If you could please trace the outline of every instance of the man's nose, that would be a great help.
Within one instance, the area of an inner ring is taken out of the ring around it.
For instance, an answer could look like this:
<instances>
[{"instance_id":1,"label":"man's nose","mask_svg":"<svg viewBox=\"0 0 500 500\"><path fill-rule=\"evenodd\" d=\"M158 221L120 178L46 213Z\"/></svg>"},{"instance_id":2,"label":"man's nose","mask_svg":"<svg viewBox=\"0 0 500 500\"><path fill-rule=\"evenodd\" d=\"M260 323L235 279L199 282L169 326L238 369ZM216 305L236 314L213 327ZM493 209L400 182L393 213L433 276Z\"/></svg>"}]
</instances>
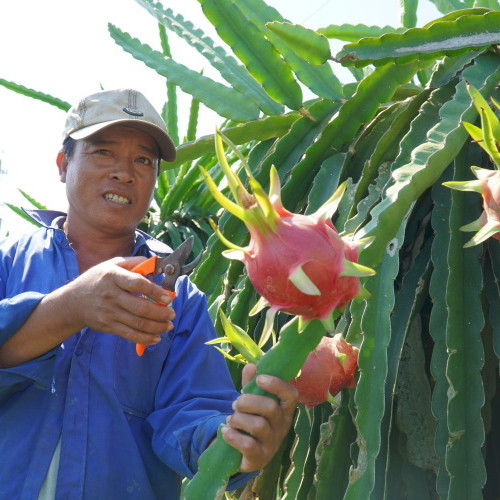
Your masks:
<instances>
[{"instance_id":1,"label":"man's nose","mask_svg":"<svg viewBox=\"0 0 500 500\"><path fill-rule=\"evenodd\" d=\"M110 177L115 180L125 183L133 183L135 179L134 172L134 167L133 162L127 159L122 159L117 161L113 168L110 172Z\"/></svg>"}]
</instances>

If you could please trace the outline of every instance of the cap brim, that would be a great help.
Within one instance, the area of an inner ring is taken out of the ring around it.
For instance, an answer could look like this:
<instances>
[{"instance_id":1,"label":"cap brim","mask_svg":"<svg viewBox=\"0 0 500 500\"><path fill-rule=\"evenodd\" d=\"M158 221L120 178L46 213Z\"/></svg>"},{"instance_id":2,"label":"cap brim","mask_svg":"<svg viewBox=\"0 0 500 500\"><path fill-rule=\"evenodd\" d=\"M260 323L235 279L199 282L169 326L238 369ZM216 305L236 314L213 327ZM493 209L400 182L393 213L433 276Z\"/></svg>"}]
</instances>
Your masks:
<instances>
[{"instance_id":1,"label":"cap brim","mask_svg":"<svg viewBox=\"0 0 500 500\"><path fill-rule=\"evenodd\" d=\"M129 125L143 131L151 136L158 143L161 158L166 161L174 161L176 157L176 149L174 143L165 131L161 128L149 122L142 121L137 119L129 120L128 118L123 120L115 120L96 124L88 126L69 134L70 137L76 140L84 139L89 137L99 131L110 126L119 124L124 125Z\"/></svg>"}]
</instances>

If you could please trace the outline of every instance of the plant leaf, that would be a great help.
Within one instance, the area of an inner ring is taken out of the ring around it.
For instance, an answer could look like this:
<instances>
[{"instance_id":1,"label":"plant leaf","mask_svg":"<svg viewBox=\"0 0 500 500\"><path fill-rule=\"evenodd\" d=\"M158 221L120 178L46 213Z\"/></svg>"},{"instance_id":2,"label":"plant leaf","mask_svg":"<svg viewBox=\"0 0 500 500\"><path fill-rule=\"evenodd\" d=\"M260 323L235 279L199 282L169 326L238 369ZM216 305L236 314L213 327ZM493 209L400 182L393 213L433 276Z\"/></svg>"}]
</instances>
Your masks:
<instances>
[{"instance_id":1,"label":"plant leaf","mask_svg":"<svg viewBox=\"0 0 500 500\"><path fill-rule=\"evenodd\" d=\"M235 349L247 360L252 363L256 363L262 357L264 353L247 333L240 327L230 322L222 310L220 310L219 313L224 331L227 337Z\"/></svg>"},{"instance_id":2,"label":"plant leaf","mask_svg":"<svg viewBox=\"0 0 500 500\"><path fill-rule=\"evenodd\" d=\"M406 65L392 63L379 67L359 84L355 95L346 101L339 110L335 117L328 125L323 128L321 136L306 152L305 157L293 167L290 178L283 188L282 193L284 206L292 207L292 200L300 200L305 196L305 192L311 184L321 164L325 160L336 150L340 150L343 144L351 140L363 125L373 119L381 103L386 102L390 99L398 86L408 82L418 70L431 64L430 61L415 61Z\"/></svg>"},{"instance_id":3,"label":"plant leaf","mask_svg":"<svg viewBox=\"0 0 500 500\"><path fill-rule=\"evenodd\" d=\"M6 88L15 92L41 101L51 105L55 106L64 111L68 111L71 107L71 104L67 102L53 96L15 83L4 79L0 79L0 84Z\"/></svg>"},{"instance_id":4,"label":"plant leaf","mask_svg":"<svg viewBox=\"0 0 500 500\"><path fill-rule=\"evenodd\" d=\"M159 52L154 50L146 44L142 44L138 39L133 38L129 35L110 23L108 27L111 36L115 42L137 59L143 62L158 73L177 85L184 91L199 100L222 116L237 122L244 122L257 119L260 110L251 100L247 99L239 92L201 75L185 66L165 57Z\"/></svg>"},{"instance_id":5,"label":"plant leaf","mask_svg":"<svg viewBox=\"0 0 500 500\"><path fill-rule=\"evenodd\" d=\"M463 9L469 6L473 3L470 1L465 1L463 2L459 0L430 0L437 8L441 13L446 14L450 12L455 11L459 9Z\"/></svg>"},{"instance_id":6,"label":"plant leaf","mask_svg":"<svg viewBox=\"0 0 500 500\"><path fill-rule=\"evenodd\" d=\"M434 305L431 311L429 331L434 343L430 365L431 374L435 381L435 385L432 395L431 407L437 422L435 437L435 449L438 456L438 464L436 488L440 498L448 498L449 477L445 463L446 448L448 441L447 416L447 396L449 384L446 374L446 365L448 357L446 342L446 325L448 320L449 312L446 301L446 289L444 285L448 280L450 270L448 266L447 257L450 240L450 230L449 223L451 199L451 190L444 187L439 182L432 187L432 196L434 207L432 213L431 222L435 235L432 243L431 256L431 263L433 270L429 286L429 295ZM452 175L449 168L439 180L450 179Z\"/></svg>"},{"instance_id":7,"label":"plant leaf","mask_svg":"<svg viewBox=\"0 0 500 500\"><path fill-rule=\"evenodd\" d=\"M445 168L456 155L467 138L467 134L461 123L465 121L472 121L477 114L467 90L465 81L461 81L457 86L454 98L444 104L439 110L440 122L431 129L425 129L427 139L422 143L411 139L413 133L420 135L418 129L411 130L406 137L406 143L402 144L401 149L412 148L412 144L421 144L410 153L410 162L401 165L396 159L396 168L392 175L395 182L388 188L385 199L371 210L372 220L362 229L362 234L376 236L375 241L360 255L360 262L372 268L386 250L386 246L394 236L396 221L406 216L413 202L429 187L437 181ZM491 92L500 79L500 69L497 55L480 55L473 65L465 69L463 73L464 78L472 82L485 93ZM407 162L408 153L400 153L400 163Z\"/></svg>"},{"instance_id":8,"label":"plant leaf","mask_svg":"<svg viewBox=\"0 0 500 500\"><path fill-rule=\"evenodd\" d=\"M417 16L418 0L401 0L401 5L402 9L401 20L402 25L406 28L412 28L416 26L417 22Z\"/></svg>"},{"instance_id":9,"label":"plant leaf","mask_svg":"<svg viewBox=\"0 0 500 500\"><path fill-rule=\"evenodd\" d=\"M302 105L302 92L299 85L295 80L289 67L255 24L245 16L236 3L229 0L199 0L206 17L215 27L219 35L232 49L235 54L245 65L250 74L260 83L271 97L291 109L299 109Z\"/></svg>"},{"instance_id":10,"label":"plant leaf","mask_svg":"<svg viewBox=\"0 0 500 500\"><path fill-rule=\"evenodd\" d=\"M378 263L375 276L366 281L365 286L371 296L370 301L352 303L350 309L352 316L357 316L362 328L364 338L360 348L358 359L360 373L355 394L355 402L357 406L356 425L358 430L357 443L359 451L355 466L350 472L350 480L344 496L345 500L372 498L371 494L375 485L375 462L381 446L380 426L384 415L385 403L385 387L388 370L387 348L391 337L391 312L394 306L395 297L394 282L399 270L399 248L402 244L407 220L403 220L397 230L395 249L394 253L386 253Z\"/></svg>"},{"instance_id":11,"label":"plant leaf","mask_svg":"<svg viewBox=\"0 0 500 500\"><path fill-rule=\"evenodd\" d=\"M484 421L482 417L485 395L481 371L484 364L484 351L481 333L485 324L480 292L483 285L481 258L482 251L481 247L463 250L464 236L458 229L466 217L478 215L479 206L472 199L452 190L451 194L450 231L450 240L447 258L449 276L446 286L446 302L449 312L446 327L446 347L449 354L446 366L446 376L449 382L447 411L448 443L446 449L446 468L449 473L450 479L448 498L480 498L486 479L486 470L482 451L485 437ZM467 174L469 157L463 151L455 160L455 177L462 178ZM459 473L467 469L467 474Z\"/></svg>"},{"instance_id":12,"label":"plant leaf","mask_svg":"<svg viewBox=\"0 0 500 500\"><path fill-rule=\"evenodd\" d=\"M235 145L241 145L253 140L258 140L262 141L276 137L280 137L287 133L292 125L300 116L295 113L285 115L268 117L260 120L250 121L241 125L227 128L223 130L224 135L230 139ZM194 160L208 153L214 153L214 135L206 135L192 142L186 142L179 146L177 150L177 158L172 162L161 162L161 169L169 169L174 168L188 161Z\"/></svg>"},{"instance_id":13,"label":"plant leaf","mask_svg":"<svg viewBox=\"0 0 500 500\"><path fill-rule=\"evenodd\" d=\"M164 106L163 111L163 117L166 124L169 135L176 146L179 144L178 125L177 98L177 85L171 82L167 82L167 101ZM162 50L165 57L171 57L170 44L169 46L168 37L165 27L161 24L158 24Z\"/></svg>"},{"instance_id":14,"label":"plant leaf","mask_svg":"<svg viewBox=\"0 0 500 500\"><path fill-rule=\"evenodd\" d=\"M370 26L363 24L354 25L350 24L336 25L332 24L326 27L318 29L317 32L328 38L351 42L358 42L361 38L372 37L379 37L387 33L403 33L406 28L397 28L390 26L378 27L380 26Z\"/></svg>"},{"instance_id":15,"label":"plant leaf","mask_svg":"<svg viewBox=\"0 0 500 500\"><path fill-rule=\"evenodd\" d=\"M42 227L40 226L42 225L35 221L29 216L27 214L22 208L16 206L9 203L5 203L6 206L19 216L26 221L31 223L37 227Z\"/></svg>"},{"instance_id":16,"label":"plant leaf","mask_svg":"<svg viewBox=\"0 0 500 500\"><path fill-rule=\"evenodd\" d=\"M266 27L281 38L297 55L310 63L316 65L320 65L326 62L331 57L329 44L326 37L310 29L305 28L302 26L286 22L271 22L266 24Z\"/></svg>"},{"instance_id":17,"label":"plant leaf","mask_svg":"<svg viewBox=\"0 0 500 500\"><path fill-rule=\"evenodd\" d=\"M189 117L186 135L186 141L194 141L196 138L196 133L199 116L200 100L193 98L191 102Z\"/></svg>"},{"instance_id":18,"label":"plant leaf","mask_svg":"<svg viewBox=\"0 0 500 500\"><path fill-rule=\"evenodd\" d=\"M19 190L19 191L24 198L26 199L34 206L38 209L42 210L46 210L47 208L46 206L34 199L34 198L24 191L20 189Z\"/></svg>"},{"instance_id":19,"label":"plant leaf","mask_svg":"<svg viewBox=\"0 0 500 500\"><path fill-rule=\"evenodd\" d=\"M378 65L383 64L390 60L397 59L407 62L424 55L434 54L436 58L446 55L454 55L468 51L475 47L484 47L500 43L500 12L492 11L482 15L472 15L462 16L455 20L435 22L428 27L411 29L401 34L386 34L378 38L365 38L354 44L347 44L336 56L336 60L346 65L353 65L360 67L370 64Z\"/></svg>"},{"instance_id":20,"label":"plant leaf","mask_svg":"<svg viewBox=\"0 0 500 500\"><path fill-rule=\"evenodd\" d=\"M255 23L281 54L292 70L295 74L298 80L318 96L334 100L340 100L343 96L342 85L333 72L331 65L327 63L320 65L312 65L300 57L292 50L276 35L265 26L269 22L278 21L287 22L275 8L268 5L262 0L246 0L243 2L239 2L239 6L245 15Z\"/></svg>"},{"instance_id":21,"label":"plant leaf","mask_svg":"<svg viewBox=\"0 0 500 500\"><path fill-rule=\"evenodd\" d=\"M221 76L234 88L255 102L263 112L269 115L279 114L283 112L283 106L271 98L248 72L234 57L230 55L220 46L216 46L215 42L200 29L193 26L191 22L186 20L180 15L174 13L171 9L163 7L160 3L153 0L135 0L142 6L163 25L177 34L209 61L211 65L219 71Z\"/></svg>"}]
</instances>

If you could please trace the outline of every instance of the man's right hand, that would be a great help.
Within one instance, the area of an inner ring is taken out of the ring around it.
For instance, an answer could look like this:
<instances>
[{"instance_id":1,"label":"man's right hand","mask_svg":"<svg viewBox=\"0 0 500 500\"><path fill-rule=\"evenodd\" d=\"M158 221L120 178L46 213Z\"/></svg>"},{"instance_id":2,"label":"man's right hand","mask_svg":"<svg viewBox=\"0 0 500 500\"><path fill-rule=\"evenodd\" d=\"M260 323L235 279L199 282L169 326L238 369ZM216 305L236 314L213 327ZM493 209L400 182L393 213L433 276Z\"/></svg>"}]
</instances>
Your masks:
<instances>
[{"instance_id":1,"label":"man's right hand","mask_svg":"<svg viewBox=\"0 0 500 500\"><path fill-rule=\"evenodd\" d=\"M85 327L89 327L98 331L117 335L136 343L147 345L155 344L161 340L159 334L171 330L175 314L172 308L159 306L170 304L171 299L164 289L138 274L129 271L146 259L143 257L131 257L129 258L115 258L97 265L89 269L73 281L45 296L18 331L4 344L0 347L0 367L15 366L35 358L54 348L75 333Z\"/></svg>"},{"instance_id":2,"label":"man's right hand","mask_svg":"<svg viewBox=\"0 0 500 500\"><path fill-rule=\"evenodd\" d=\"M116 258L102 263L91 268L72 282L67 285L75 303L71 310L72 318L67 318L70 322L78 317L80 329L87 326L98 331L115 334L137 343L148 345L161 341L159 334L173 328L172 321L176 315L171 307L160 307L159 304L166 306L172 301L169 295L164 289L138 274L129 271L146 259L142 257L132 257L130 258ZM147 301L144 297L152 299Z\"/></svg>"}]
</instances>

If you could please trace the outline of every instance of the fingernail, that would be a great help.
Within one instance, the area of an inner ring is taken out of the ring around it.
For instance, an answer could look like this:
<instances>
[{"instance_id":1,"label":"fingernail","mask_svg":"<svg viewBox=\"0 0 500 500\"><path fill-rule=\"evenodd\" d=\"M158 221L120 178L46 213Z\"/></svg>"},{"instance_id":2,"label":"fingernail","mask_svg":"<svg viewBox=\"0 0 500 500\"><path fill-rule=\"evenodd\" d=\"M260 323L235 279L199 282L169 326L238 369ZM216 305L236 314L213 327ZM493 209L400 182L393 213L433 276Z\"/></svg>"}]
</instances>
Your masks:
<instances>
[{"instance_id":1,"label":"fingernail","mask_svg":"<svg viewBox=\"0 0 500 500\"><path fill-rule=\"evenodd\" d=\"M161 342L162 339L161 336L155 336L153 339L153 343L156 344L160 342Z\"/></svg>"},{"instance_id":2,"label":"fingernail","mask_svg":"<svg viewBox=\"0 0 500 500\"><path fill-rule=\"evenodd\" d=\"M267 385L271 382L271 377L267 375L258 375L257 378L257 382L262 384Z\"/></svg>"},{"instance_id":3,"label":"fingernail","mask_svg":"<svg viewBox=\"0 0 500 500\"><path fill-rule=\"evenodd\" d=\"M160 298L160 302L166 305L170 304L171 300L171 297L168 295L162 295Z\"/></svg>"},{"instance_id":4,"label":"fingernail","mask_svg":"<svg viewBox=\"0 0 500 500\"><path fill-rule=\"evenodd\" d=\"M221 432L224 436L227 433L228 429L229 428L225 425L222 425L221 430Z\"/></svg>"}]
</instances>

